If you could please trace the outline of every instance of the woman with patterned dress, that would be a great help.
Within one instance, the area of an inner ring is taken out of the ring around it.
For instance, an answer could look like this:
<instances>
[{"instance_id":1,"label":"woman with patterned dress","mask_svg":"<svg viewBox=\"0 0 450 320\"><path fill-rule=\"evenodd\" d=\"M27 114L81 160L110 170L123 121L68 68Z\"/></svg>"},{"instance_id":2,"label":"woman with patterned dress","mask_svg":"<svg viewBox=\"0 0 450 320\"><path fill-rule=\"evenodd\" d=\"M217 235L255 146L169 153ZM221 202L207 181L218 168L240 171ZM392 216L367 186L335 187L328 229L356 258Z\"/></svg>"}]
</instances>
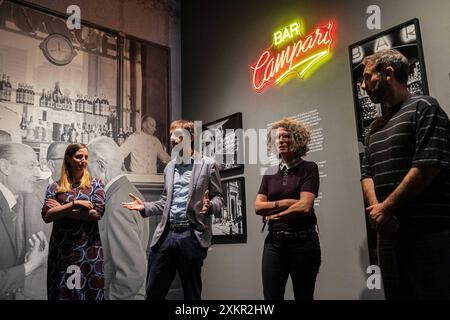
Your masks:
<instances>
[{"instance_id":1,"label":"woman with patterned dress","mask_svg":"<svg viewBox=\"0 0 450 320\"><path fill-rule=\"evenodd\" d=\"M49 185L47 189L45 203L42 209L42 217L46 223L54 222L50 242L48 261L47 286L48 300L103 300L103 294L104 280L102 267L103 263L103 255L98 225L98 220L102 217L104 210L105 193L100 182L91 178L87 169L88 150L85 144L70 144L65 151L64 160L61 170L60 180Z\"/></svg>"}]
</instances>

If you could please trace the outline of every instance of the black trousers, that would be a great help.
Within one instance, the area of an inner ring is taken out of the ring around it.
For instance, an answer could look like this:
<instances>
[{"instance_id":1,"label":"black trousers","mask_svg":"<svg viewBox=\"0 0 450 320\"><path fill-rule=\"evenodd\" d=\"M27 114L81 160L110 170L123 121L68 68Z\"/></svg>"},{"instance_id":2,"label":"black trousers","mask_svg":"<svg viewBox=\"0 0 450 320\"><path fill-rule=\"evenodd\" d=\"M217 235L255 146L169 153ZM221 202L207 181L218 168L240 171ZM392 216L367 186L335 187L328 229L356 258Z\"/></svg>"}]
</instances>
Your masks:
<instances>
[{"instance_id":1,"label":"black trousers","mask_svg":"<svg viewBox=\"0 0 450 320\"><path fill-rule=\"evenodd\" d=\"M313 300L316 279L321 263L321 252L318 234L314 233L307 238L301 239L287 239L283 240L277 239L269 233L265 240L262 262L263 291L265 300L283 300L288 277L291 276L294 292L295 300Z\"/></svg>"},{"instance_id":2,"label":"black trousers","mask_svg":"<svg viewBox=\"0 0 450 320\"><path fill-rule=\"evenodd\" d=\"M395 253L394 248L394 235L378 233L377 236L377 245L378 263L381 270L385 300L397 300L402 299L401 287L398 260Z\"/></svg>"},{"instance_id":3,"label":"black trousers","mask_svg":"<svg viewBox=\"0 0 450 320\"><path fill-rule=\"evenodd\" d=\"M180 232L169 232L159 248L155 251L151 251L149 257L149 266L147 286L147 300L164 300L166 296L177 271L178 271L182 286L185 300L201 300L202 283L201 276L201 270L203 265L203 261L206 257L207 253L207 248L201 247L192 230Z\"/></svg>"},{"instance_id":4,"label":"black trousers","mask_svg":"<svg viewBox=\"0 0 450 320\"><path fill-rule=\"evenodd\" d=\"M406 228L401 228L399 233L387 240L385 236L384 247L380 248L380 262L385 290L386 299L424 300L427 299L450 299L450 230L438 231L431 231ZM388 244L391 243L391 254Z\"/></svg>"}]
</instances>

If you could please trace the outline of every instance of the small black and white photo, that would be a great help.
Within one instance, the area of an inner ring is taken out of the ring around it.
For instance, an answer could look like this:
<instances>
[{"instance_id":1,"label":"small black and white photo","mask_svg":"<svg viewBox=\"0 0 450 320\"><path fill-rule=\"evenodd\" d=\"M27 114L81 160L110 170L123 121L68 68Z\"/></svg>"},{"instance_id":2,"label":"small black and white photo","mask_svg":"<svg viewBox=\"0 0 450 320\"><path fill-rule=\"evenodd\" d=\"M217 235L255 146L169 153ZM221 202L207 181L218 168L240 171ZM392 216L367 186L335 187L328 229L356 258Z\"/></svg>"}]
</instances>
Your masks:
<instances>
[{"instance_id":1,"label":"small black and white photo","mask_svg":"<svg viewBox=\"0 0 450 320\"><path fill-rule=\"evenodd\" d=\"M224 206L220 216L213 216L213 237L212 241L214 244L233 243L246 243L247 232L246 225L246 215L245 192L245 177L236 177L238 178L224 179L222 181L222 187L224 202Z\"/></svg>"},{"instance_id":2,"label":"small black and white photo","mask_svg":"<svg viewBox=\"0 0 450 320\"><path fill-rule=\"evenodd\" d=\"M242 114L239 112L203 125L202 144L202 155L215 159L219 166L219 170L222 172L228 172L243 169L243 149L241 145L242 137Z\"/></svg>"}]
</instances>

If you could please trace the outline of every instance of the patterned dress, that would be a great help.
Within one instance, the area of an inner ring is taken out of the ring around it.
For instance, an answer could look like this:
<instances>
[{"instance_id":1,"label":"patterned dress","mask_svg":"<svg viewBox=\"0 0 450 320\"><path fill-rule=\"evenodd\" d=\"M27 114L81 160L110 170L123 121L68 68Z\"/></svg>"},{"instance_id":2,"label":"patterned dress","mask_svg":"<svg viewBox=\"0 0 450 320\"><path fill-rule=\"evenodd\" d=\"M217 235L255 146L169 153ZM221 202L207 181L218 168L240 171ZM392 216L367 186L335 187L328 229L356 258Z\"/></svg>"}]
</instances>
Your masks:
<instances>
[{"instance_id":1,"label":"patterned dress","mask_svg":"<svg viewBox=\"0 0 450 320\"><path fill-rule=\"evenodd\" d=\"M69 218L53 221L53 227L49 245L47 284L48 300L103 300L104 296L103 291L104 283L103 268L103 254L97 221L82 221ZM92 202L95 210L103 216L105 195L102 185L99 181L93 179L91 188L73 188L69 193L58 193L56 181L47 187L46 200L51 198L56 200L63 205L74 200L87 200ZM44 217L49 209L45 204L41 211Z\"/></svg>"}]
</instances>

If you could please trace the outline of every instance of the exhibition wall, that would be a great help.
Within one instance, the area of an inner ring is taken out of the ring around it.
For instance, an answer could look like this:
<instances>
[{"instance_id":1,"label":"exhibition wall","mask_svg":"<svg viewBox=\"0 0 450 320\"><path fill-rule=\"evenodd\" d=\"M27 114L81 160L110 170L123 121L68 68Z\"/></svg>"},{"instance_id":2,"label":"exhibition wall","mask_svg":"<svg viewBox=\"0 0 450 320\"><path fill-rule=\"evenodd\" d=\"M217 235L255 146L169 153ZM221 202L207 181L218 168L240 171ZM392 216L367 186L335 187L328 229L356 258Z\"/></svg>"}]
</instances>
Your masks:
<instances>
[{"instance_id":1,"label":"exhibition wall","mask_svg":"<svg viewBox=\"0 0 450 320\"><path fill-rule=\"evenodd\" d=\"M369 290L366 285L369 257L364 207L360 185L359 151L352 86L351 70L348 47L352 44L414 18L419 20L430 95L437 99L446 112L450 112L449 74L450 70L450 21L448 17L450 2L445 0L357 1L303 1L299 0L263 1L217 1L182 1L182 80L183 118L210 122L237 112L242 112L243 129L265 129L270 122L286 117L297 117L308 121L315 133L316 143L306 158L319 163L321 180L320 193L316 206L322 251L322 263L317 280L315 299L384 299L383 291L379 289ZM236 244L217 244L212 247L205 262L203 274L204 299L262 299L261 258L266 231L261 233L261 217L255 215L254 201L260 185L262 168L267 165L245 163L244 173L245 181L247 221L247 242ZM271 45L274 32L300 18L304 26L306 35L333 20L334 32L331 58L304 79L294 78L282 84L267 87L261 92L257 92L252 85L252 69L262 52ZM375 3L381 10L381 29L369 30L366 23L370 15L365 10ZM292 287L288 281L285 299L293 299Z\"/></svg>"}]
</instances>

